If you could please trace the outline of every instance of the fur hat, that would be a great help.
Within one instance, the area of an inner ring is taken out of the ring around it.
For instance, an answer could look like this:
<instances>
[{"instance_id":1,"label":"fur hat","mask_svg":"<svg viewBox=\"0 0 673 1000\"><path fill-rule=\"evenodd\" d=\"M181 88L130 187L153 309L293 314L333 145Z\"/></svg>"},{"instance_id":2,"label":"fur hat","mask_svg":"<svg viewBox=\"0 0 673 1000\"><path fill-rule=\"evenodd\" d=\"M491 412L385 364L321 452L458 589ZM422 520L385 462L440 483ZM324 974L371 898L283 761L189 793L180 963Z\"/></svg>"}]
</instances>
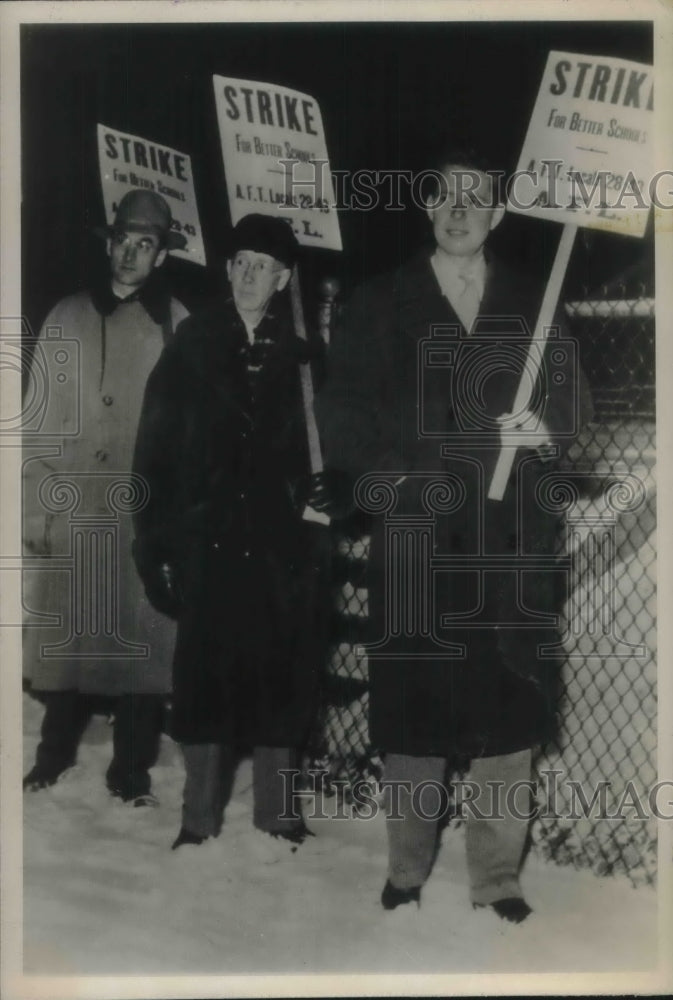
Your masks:
<instances>
[{"instance_id":1,"label":"fur hat","mask_svg":"<svg viewBox=\"0 0 673 1000\"><path fill-rule=\"evenodd\" d=\"M297 258L299 245L289 222L277 217L255 214L250 214L240 219L232 231L227 244L227 256L230 260L238 251L246 250L269 255L288 268L292 268Z\"/></svg>"}]
</instances>

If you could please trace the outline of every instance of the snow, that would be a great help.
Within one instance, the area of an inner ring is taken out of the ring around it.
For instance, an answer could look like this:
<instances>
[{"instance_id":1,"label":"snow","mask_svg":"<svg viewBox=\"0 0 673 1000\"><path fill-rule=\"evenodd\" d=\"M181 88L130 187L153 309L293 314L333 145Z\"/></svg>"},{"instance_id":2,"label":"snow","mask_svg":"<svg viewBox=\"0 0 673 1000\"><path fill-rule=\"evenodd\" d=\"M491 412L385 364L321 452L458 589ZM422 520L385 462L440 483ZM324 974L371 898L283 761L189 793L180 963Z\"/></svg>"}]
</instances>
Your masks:
<instances>
[{"instance_id":1,"label":"snow","mask_svg":"<svg viewBox=\"0 0 673 1000\"><path fill-rule=\"evenodd\" d=\"M179 749L164 736L160 760L153 772L153 788L161 803L158 808L134 808L109 797L102 780L111 752L111 731L103 717L94 717L86 733L77 763L54 787L24 796L24 973L88 976L228 975L246 973L631 973L656 969L657 896L649 887L635 889L625 880L600 877L528 858L522 883L534 913L523 925L505 925L490 909L474 911L469 903L461 828L446 830L437 864L423 892L420 909L409 905L386 914L378 902L387 869L384 819L309 820L316 834L294 853L252 830L251 769L248 761L241 765L221 836L202 845L169 849L179 828L182 772ZM24 696L24 761L26 770L33 762L42 710L38 703ZM334 813L334 800L325 800L324 811Z\"/></svg>"}]
</instances>

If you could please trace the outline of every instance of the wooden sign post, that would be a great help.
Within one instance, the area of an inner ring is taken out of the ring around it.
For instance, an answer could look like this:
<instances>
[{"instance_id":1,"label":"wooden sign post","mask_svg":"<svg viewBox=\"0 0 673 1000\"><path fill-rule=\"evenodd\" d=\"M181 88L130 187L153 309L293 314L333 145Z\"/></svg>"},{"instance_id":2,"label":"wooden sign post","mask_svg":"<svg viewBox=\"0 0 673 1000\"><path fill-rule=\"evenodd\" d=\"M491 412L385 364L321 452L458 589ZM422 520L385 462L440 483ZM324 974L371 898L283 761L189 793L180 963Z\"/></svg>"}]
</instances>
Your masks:
<instances>
[{"instance_id":1,"label":"wooden sign post","mask_svg":"<svg viewBox=\"0 0 673 1000\"><path fill-rule=\"evenodd\" d=\"M300 365L300 374L302 397L308 441L310 469L313 474L323 471L323 462L318 430L314 410L314 390L310 362ZM296 334L303 340L307 339L298 269L296 264L293 269L290 281L290 288L293 316ZM324 513L307 506L304 511L303 516L304 520L325 524L330 524L330 518Z\"/></svg>"},{"instance_id":2,"label":"wooden sign post","mask_svg":"<svg viewBox=\"0 0 673 1000\"><path fill-rule=\"evenodd\" d=\"M517 414L528 408L531 394L536 382L542 364L544 347L553 320L578 226L567 224L564 226L528 353L511 412ZM502 500L515 457L516 445L502 446L494 471L488 493L488 499Z\"/></svg>"}]
</instances>

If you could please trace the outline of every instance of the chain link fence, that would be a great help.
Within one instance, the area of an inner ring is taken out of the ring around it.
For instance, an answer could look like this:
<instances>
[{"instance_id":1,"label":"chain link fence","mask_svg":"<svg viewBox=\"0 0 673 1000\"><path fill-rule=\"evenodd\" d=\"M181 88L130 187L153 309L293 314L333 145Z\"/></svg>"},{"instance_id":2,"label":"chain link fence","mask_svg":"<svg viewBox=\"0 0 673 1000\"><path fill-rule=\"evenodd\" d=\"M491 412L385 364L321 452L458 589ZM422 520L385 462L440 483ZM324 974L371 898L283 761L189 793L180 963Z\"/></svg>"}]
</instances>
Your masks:
<instances>
[{"instance_id":1,"label":"chain link fence","mask_svg":"<svg viewBox=\"0 0 673 1000\"><path fill-rule=\"evenodd\" d=\"M655 562L656 552L654 303L644 292L628 299L626 287L565 304L571 331L579 340L582 365L591 384L595 419L584 428L563 462L568 485L565 517L559 539L559 553L570 559L570 592L563 610L564 642L557 738L544 748L536 763L539 813L531 828L532 848L543 857L602 874L625 873L634 884L653 884L656 872L656 825L648 795L656 781L656 723ZM364 779L375 789L384 765L368 734L368 682L366 657L358 654L368 613L367 564L370 537L367 517L359 514L338 526L333 537L333 624L321 715L311 754L312 766L325 769L325 791L348 795L348 788Z\"/></svg>"}]
</instances>

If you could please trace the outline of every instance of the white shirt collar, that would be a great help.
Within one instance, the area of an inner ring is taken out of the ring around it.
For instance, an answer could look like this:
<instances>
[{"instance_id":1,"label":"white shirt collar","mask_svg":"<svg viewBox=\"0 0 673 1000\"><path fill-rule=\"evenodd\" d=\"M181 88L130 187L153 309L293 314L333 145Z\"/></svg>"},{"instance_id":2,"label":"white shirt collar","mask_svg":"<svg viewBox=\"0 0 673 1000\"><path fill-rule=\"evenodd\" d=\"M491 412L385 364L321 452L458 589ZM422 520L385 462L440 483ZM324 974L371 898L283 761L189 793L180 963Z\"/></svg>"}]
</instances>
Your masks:
<instances>
[{"instance_id":1,"label":"white shirt collar","mask_svg":"<svg viewBox=\"0 0 673 1000\"><path fill-rule=\"evenodd\" d=\"M464 277L472 281L480 298L483 294L485 284L486 262L482 250L477 254L468 258L451 257L446 254L436 252L429 259L443 295L451 301L456 295L460 295L464 289Z\"/></svg>"},{"instance_id":2,"label":"white shirt collar","mask_svg":"<svg viewBox=\"0 0 673 1000\"><path fill-rule=\"evenodd\" d=\"M252 345L254 341L254 332L256 327L241 317L243 323L245 327L249 344Z\"/></svg>"}]
</instances>

